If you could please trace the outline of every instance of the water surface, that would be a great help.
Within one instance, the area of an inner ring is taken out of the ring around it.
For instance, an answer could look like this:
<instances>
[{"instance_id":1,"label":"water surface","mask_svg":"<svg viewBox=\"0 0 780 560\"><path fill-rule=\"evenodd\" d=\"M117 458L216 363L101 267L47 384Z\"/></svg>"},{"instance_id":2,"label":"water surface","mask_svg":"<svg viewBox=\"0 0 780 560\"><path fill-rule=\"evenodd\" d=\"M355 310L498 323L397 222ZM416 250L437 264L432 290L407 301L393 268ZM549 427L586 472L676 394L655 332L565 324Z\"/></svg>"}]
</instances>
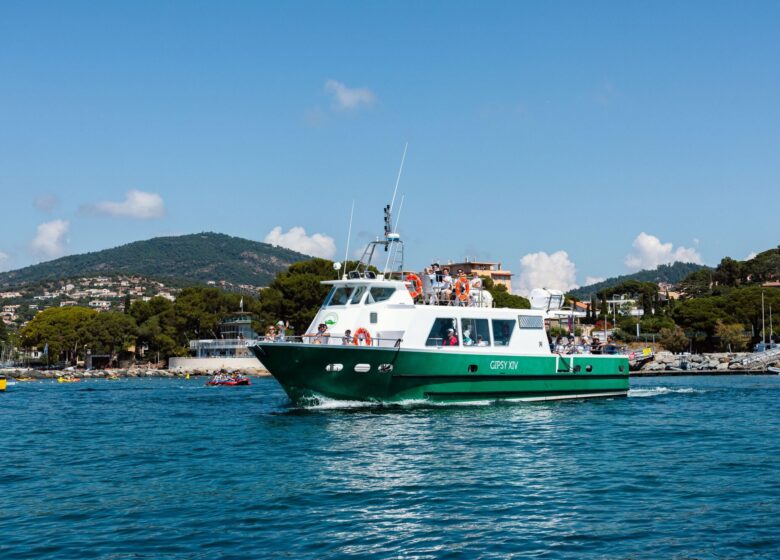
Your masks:
<instances>
[{"instance_id":1,"label":"water surface","mask_svg":"<svg viewBox=\"0 0 780 560\"><path fill-rule=\"evenodd\" d=\"M431 558L521 557L543 558L780 558L780 377L683 377L633 379L629 398L551 403L381 407L326 402L314 409L293 409L273 379L259 379L250 387L204 387L202 379L93 380L75 384L19 383L0 396L0 557L105 558L396 557Z\"/></svg>"}]
</instances>

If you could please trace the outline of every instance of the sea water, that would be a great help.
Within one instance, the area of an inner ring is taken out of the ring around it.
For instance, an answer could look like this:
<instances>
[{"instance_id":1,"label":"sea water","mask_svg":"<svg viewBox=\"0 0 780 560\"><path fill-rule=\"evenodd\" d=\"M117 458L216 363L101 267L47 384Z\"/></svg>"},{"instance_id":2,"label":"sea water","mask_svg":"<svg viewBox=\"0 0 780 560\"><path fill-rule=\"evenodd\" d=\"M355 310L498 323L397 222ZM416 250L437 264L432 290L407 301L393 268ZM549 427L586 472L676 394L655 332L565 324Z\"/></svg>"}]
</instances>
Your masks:
<instances>
[{"instance_id":1,"label":"sea water","mask_svg":"<svg viewBox=\"0 0 780 560\"><path fill-rule=\"evenodd\" d=\"M684 377L632 379L629 398L467 406L374 406L326 401L310 409L293 408L273 378L256 379L250 387L204 387L204 379L95 380L72 384L18 383L0 398L0 558L365 558L780 558L780 377Z\"/></svg>"}]
</instances>

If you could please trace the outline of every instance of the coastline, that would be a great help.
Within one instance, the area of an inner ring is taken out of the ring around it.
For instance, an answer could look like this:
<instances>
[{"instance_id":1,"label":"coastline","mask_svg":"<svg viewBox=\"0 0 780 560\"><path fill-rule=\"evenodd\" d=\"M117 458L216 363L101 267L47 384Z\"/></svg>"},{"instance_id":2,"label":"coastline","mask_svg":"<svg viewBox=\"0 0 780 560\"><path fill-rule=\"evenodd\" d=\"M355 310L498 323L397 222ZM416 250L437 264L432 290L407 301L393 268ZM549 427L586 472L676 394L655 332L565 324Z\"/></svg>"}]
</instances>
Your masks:
<instances>
[{"instance_id":1,"label":"coastline","mask_svg":"<svg viewBox=\"0 0 780 560\"><path fill-rule=\"evenodd\" d=\"M221 371L209 371L197 369L189 370L175 370L152 368L143 368L133 367L131 368L117 368L94 370L90 371L80 370L71 371L67 370L39 370L27 368L6 368L0 369L0 373L9 379L51 380L55 380L59 377L66 375L85 380L93 379L132 378L183 378L187 376L202 377L209 377ZM240 371L236 370L223 370L222 373L242 373L253 377L270 376L267 371L254 368L248 368Z\"/></svg>"}]
</instances>

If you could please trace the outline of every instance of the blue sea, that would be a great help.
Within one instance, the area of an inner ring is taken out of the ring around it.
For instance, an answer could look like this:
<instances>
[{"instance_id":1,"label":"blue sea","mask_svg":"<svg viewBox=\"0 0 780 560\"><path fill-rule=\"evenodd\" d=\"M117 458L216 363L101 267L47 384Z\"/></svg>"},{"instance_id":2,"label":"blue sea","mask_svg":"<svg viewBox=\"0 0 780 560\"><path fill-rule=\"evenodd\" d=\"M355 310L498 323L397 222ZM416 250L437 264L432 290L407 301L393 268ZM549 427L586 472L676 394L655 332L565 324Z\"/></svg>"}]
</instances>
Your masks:
<instances>
[{"instance_id":1,"label":"blue sea","mask_svg":"<svg viewBox=\"0 0 780 560\"><path fill-rule=\"evenodd\" d=\"M293 408L273 378L256 379L251 387L205 387L203 379L94 380L75 384L17 383L0 397L0 558L466 558L780 558L780 378L776 377L695 377L633 379L629 398L585 401L447 406L372 406L327 401L311 409Z\"/></svg>"}]
</instances>

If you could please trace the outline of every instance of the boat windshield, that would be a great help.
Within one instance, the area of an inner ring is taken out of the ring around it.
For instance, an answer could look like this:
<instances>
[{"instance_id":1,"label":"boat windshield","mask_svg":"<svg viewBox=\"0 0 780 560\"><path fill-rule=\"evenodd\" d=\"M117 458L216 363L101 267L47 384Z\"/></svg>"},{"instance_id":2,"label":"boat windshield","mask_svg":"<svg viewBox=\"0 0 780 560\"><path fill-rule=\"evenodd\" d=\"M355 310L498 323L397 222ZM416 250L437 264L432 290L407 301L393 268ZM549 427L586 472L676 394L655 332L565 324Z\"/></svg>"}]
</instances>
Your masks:
<instances>
[{"instance_id":1,"label":"boat windshield","mask_svg":"<svg viewBox=\"0 0 780 560\"><path fill-rule=\"evenodd\" d=\"M344 306L348 304L356 305L360 303L367 287L363 286L354 287L350 286L340 286L338 287L333 287L325 300L324 307L331 306Z\"/></svg>"}]
</instances>

